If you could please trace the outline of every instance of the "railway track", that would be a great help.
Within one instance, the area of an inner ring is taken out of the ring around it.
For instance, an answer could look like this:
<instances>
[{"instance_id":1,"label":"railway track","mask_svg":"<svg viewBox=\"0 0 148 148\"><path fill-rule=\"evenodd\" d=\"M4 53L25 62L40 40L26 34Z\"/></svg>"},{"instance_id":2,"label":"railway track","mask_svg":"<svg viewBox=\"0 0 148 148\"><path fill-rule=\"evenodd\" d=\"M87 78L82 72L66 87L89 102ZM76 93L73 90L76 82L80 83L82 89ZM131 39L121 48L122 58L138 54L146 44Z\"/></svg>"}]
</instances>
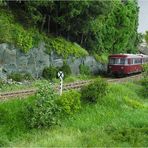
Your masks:
<instances>
[{"instance_id":1,"label":"railway track","mask_svg":"<svg viewBox=\"0 0 148 148\"><path fill-rule=\"evenodd\" d=\"M16 91L8 92L0 93L0 100L4 100L12 98L19 97L21 98L26 97L26 96L36 94L34 93L38 90L34 88L33 89L29 89ZM85 80L83 81L78 81L73 83L69 83L64 85L63 88L64 91L72 89L79 89L84 86L94 81L92 80ZM142 76L142 74L138 74L140 75L136 75L128 77L112 79L108 79L106 80L110 83L120 83L130 81L132 81L136 79L137 80L141 78ZM58 92L59 88L58 86L57 86L55 88Z\"/></svg>"}]
</instances>

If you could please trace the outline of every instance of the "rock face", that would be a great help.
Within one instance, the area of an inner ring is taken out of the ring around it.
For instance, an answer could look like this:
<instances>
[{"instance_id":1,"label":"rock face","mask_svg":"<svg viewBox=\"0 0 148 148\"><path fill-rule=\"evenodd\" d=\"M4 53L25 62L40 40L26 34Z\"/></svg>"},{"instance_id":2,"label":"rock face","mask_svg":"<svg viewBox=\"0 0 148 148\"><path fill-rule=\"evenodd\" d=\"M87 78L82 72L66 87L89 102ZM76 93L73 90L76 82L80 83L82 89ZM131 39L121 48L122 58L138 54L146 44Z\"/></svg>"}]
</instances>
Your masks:
<instances>
[{"instance_id":1,"label":"rock face","mask_svg":"<svg viewBox=\"0 0 148 148\"><path fill-rule=\"evenodd\" d=\"M140 44L139 47L139 52L143 54L148 55L148 47L146 43L147 42L144 42Z\"/></svg>"},{"instance_id":2,"label":"rock face","mask_svg":"<svg viewBox=\"0 0 148 148\"><path fill-rule=\"evenodd\" d=\"M4 44L0 44L0 77L4 77L3 76L11 73L12 72L26 72L31 74L35 77L40 77L44 68L49 66L51 65L56 67L60 67L64 64L62 63L65 62L70 66L73 75L79 74L79 68L80 64L88 65L92 73L97 74L103 71L103 72L106 71L106 65L102 65L101 63L97 62L93 56L89 56L81 58L70 57L67 59L66 60L56 54L52 52L51 53L50 55L45 52L46 50L44 43L41 43L38 48L33 48L27 53L26 54L21 52L21 51L13 46L9 45L10 44L2 43Z\"/></svg>"}]
</instances>

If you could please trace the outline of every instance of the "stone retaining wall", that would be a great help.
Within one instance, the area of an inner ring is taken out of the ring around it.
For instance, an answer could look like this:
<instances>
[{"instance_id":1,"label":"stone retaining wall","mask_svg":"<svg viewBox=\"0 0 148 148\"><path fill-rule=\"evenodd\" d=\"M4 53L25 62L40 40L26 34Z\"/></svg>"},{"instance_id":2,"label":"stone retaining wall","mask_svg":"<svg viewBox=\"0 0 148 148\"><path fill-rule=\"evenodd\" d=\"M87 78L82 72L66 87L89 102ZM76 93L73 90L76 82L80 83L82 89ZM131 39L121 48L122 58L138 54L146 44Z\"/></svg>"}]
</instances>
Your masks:
<instances>
[{"instance_id":1,"label":"stone retaining wall","mask_svg":"<svg viewBox=\"0 0 148 148\"><path fill-rule=\"evenodd\" d=\"M81 58L70 57L64 60L63 58L52 52L51 53L50 55L45 52L46 50L44 43L41 43L38 48L33 48L27 53L26 54L21 52L20 50L13 46L5 43L1 44L0 45L0 77L3 77L1 76L9 74L12 72L26 72L31 74L35 77L40 77L44 68L44 67L52 65L56 67L60 67L62 66L64 61L70 66L73 75L79 74L79 65L82 64L89 66L91 71L95 74L100 73L106 71L106 65L100 64L102 63L97 62L93 56L88 56Z\"/></svg>"}]
</instances>

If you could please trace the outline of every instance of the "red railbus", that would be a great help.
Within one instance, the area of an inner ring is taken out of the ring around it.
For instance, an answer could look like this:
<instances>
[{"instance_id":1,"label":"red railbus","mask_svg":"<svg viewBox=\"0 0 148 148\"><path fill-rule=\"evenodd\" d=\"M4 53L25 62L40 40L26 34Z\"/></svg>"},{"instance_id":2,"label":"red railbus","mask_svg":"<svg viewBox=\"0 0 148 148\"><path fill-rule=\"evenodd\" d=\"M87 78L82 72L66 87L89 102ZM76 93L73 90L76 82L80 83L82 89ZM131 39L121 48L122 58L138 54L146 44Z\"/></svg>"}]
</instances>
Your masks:
<instances>
[{"instance_id":1,"label":"red railbus","mask_svg":"<svg viewBox=\"0 0 148 148\"><path fill-rule=\"evenodd\" d=\"M142 64L147 63L148 61L148 57L147 55L137 54L112 54L114 55L110 55L109 58L108 69L108 73L113 74L111 75L116 75L120 76L127 75L135 73L142 72Z\"/></svg>"}]
</instances>

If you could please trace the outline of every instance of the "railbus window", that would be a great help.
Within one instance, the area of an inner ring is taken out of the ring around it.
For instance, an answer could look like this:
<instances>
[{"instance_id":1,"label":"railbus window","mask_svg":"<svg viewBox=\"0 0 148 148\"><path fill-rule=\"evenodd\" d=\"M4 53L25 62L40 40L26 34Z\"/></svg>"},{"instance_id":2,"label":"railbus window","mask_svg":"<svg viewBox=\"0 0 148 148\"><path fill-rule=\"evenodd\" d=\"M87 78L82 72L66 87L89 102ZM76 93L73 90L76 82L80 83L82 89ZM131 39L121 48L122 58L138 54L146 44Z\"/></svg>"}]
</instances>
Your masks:
<instances>
[{"instance_id":1,"label":"railbus window","mask_svg":"<svg viewBox=\"0 0 148 148\"><path fill-rule=\"evenodd\" d=\"M127 59L123 58L110 58L109 60L109 64L111 64L120 65L121 63L121 65L126 64L128 63Z\"/></svg>"},{"instance_id":2,"label":"railbus window","mask_svg":"<svg viewBox=\"0 0 148 148\"><path fill-rule=\"evenodd\" d=\"M141 62L142 64L141 59L137 58L138 59L134 59L134 64L141 64Z\"/></svg>"}]
</instances>

